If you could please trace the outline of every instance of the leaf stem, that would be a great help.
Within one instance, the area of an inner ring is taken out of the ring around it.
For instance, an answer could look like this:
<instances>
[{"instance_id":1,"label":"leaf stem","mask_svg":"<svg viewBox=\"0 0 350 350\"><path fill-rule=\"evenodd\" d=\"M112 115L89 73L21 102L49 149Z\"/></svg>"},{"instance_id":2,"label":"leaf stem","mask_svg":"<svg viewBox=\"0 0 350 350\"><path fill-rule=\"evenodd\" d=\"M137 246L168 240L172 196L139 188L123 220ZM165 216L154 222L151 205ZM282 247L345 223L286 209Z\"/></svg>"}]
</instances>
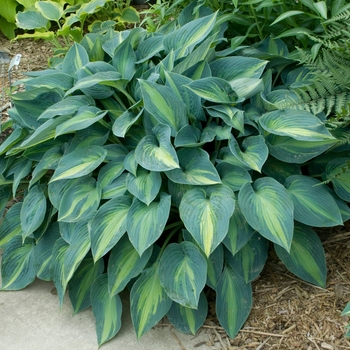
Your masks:
<instances>
[{"instance_id":1,"label":"leaf stem","mask_svg":"<svg viewBox=\"0 0 350 350\"><path fill-rule=\"evenodd\" d=\"M156 261L159 261L164 251L170 240L174 235L177 231L178 233L179 222L175 223L177 224L176 226L170 233L167 237L163 244L159 253L157 257ZM168 225L170 226L174 226L175 222L174 224ZM182 225L182 222L181 223Z\"/></svg>"}]
</instances>

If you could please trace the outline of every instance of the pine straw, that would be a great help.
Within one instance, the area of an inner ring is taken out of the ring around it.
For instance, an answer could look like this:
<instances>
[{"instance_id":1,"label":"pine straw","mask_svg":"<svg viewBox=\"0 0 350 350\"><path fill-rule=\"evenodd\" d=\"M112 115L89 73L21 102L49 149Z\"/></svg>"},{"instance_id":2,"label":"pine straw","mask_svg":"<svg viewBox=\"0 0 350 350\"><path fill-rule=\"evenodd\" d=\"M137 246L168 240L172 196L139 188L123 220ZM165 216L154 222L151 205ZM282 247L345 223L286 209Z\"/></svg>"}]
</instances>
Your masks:
<instances>
[{"instance_id":1,"label":"pine straw","mask_svg":"<svg viewBox=\"0 0 350 350\"><path fill-rule=\"evenodd\" d=\"M200 350L203 345L215 349L237 350L290 349L320 350L324 349L337 350L350 349L350 341L344 337L344 327L349 321L348 317L340 317L341 312L350 299L350 259L349 255L350 241L350 226L346 227L318 230L323 242L326 254L328 271L327 285L325 290L301 281L285 269L273 251L271 251L267 264L259 279L253 283L253 295L254 299L252 311L244 326L235 339L230 339L220 325L215 315L215 306L214 295L209 296L209 317L200 331L208 333L209 341L205 343L199 343L195 346ZM13 72L14 79L20 77L23 72L47 68L47 58L53 52L50 44L42 41L22 40L15 42L10 42L0 35L0 47L8 50L11 58L16 54L22 54L20 70ZM182 350L191 350L185 348L177 336L173 333ZM165 319L158 327L170 326ZM6 118L7 114L6 110L2 112L2 117ZM5 96L4 103L8 102Z\"/></svg>"}]
</instances>

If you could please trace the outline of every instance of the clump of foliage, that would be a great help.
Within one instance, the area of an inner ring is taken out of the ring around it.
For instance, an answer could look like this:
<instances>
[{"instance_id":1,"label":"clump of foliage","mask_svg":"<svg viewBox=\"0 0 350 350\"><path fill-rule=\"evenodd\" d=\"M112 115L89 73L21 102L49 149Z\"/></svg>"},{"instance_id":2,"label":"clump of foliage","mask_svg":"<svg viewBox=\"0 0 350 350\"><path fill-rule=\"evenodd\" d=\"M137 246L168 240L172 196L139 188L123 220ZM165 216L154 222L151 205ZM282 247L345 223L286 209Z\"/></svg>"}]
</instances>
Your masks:
<instances>
[{"instance_id":1,"label":"clump of foliage","mask_svg":"<svg viewBox=\"0 0 350 350\"><path fill-rule=\"evenodd\" d=\"M19 28L28 32L16 36L17 39L27 38L42 39L52 41L57 47L61 47L58 38L64 38L66 46L72 41L80 42L84 34L85 26L87 22L95 29L102 25L100 23L108 20L107 25L113 24L125 28L125 23L139 23L140 20L138 12L130 4L130 0L88 0L4 0L7 5L1 14L0 23L0 29L7 37L11 39L15 38L15 29Z\"/></svg>"},{"instance_id":2,"label":"clump of foliage","mask_svg":"<svg viewBox=\"0 0 350 350\"><path fill-rule=\"evenodd\" d=\"M348 169L338 176L343 160L350 161L349 148L341 144L342 128L335 133L328 127L325 113L314 114L308 110L279 107L290 98L283 87L298 79L298 67L282 41L269 38L255 47L232 48L225 35L227 24L218 13L202 6L194 13L195 3L190 3L175 20L151 34L140 28L118 32L111 29L85 35L80 44L75 43L55 68L31 73L23 82L27 90L12 96L14 107L9 112L14 130L0 147L0 246L4 249L2 265L2 290L17 290L25 287L35 279L53 280L61 304L67 289L75 313L92 305L99 345L115 336L121 325L122 304L118 293L129 287L132 319L138 339L166 315L175 327L186 333L195 333L205 320L208 310L206 295L208 287L215 291L217 318L230 337L235 337L249 315L252 305L252 282L263 270L270 244L288 269L304 280L322 287L326 285L326 265L323 247L312 227L329 227L341 224L350 218L350 211L346 203L350 198ZM6 204L11 197L24 197L6 212ZM321 182L325 177L330 179L327 185Z\"/></svg>"}]
</instances>

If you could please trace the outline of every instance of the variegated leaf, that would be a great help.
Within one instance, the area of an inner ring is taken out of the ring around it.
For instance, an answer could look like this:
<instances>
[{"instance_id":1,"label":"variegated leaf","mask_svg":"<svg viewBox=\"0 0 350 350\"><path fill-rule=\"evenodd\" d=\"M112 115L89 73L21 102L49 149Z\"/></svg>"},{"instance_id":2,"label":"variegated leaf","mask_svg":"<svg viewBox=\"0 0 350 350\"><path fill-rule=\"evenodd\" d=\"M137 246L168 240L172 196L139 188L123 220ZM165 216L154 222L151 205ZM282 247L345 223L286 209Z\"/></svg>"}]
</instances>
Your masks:
<instances>
[{"instance_id":1,"label":"variegated leaf","mask_svg":"<svg viewBox=\"0 0 350 350\"><path fill-rule=\"evenodd\" d=\"M111 251L108 262L108 267L107 271L108 277L108 287L110 295L112 296L123 291L132 278L137 277L141 273L151 257L153 249L152 245L140 256L131 243L127 235L124 235Z\"/></svg>"},{"instance_id":2,"label":"variegated leaf","mask_svg":"<svg viewBox=\"0 0 350 350\"><path fill-rule=\"evenodd\" d=\"M153 128L154 135L148 135L143 138L138 144L135 150L135 158L137 162L143 167L148 170L153 171L166 171L174 169L179 168L179 161L176 153L170 141L171 132L171 128L169 126L160 124Z\"/></svg>"},{"instance_id":3,"label":"variegated leaf","mask_svg":"<svg viewBox=\"0 0 350 350\"><path fill-rule=\"evenodd\" d=\"M127 230L130 241L138 252L141 257L143 252L151 246L162 234L169 216L171 203L171 196L161 191L159 200L155 200L148 206L137 199L134 200L127 215Z\"/></svg>"},{"instance_id":4,"label":"variegated leaf","mask_svg":"<svg viewBox=\"0 0 350 350\"><path fill-rule=\"evenodd\" d=\"M220 243L225 237L228 231L229 224L229 220L234 211L235 202L233 193L227 186L220 185L206 187L194 188L185 193L181 201L179 209L181 218L185 226L202 249L208 258L212 252Z\"/></svg>"},{"instance_id":5,"label":"variegated leaf","mask_svg":"<svg viewBox=\"0 0 350 350\"><path fill-rule=\"evenodd\" d=\"M309 227L302 224L296 224L295 226L293 238L289 253L277 245L275 245L275 251L279 257L288 269L297 276L306 281L317 285L323 288L326 286L326 276L327 272L325 254L322 244L317 234Z\"/></svg>"},{"instance_id":6,"label":"variegated leaf","mask_svg":"<svg viewBox=\"0 0 350 350\"><path fill-rule=\"evenodd\" d=\"M110 250L111 250L124 234L126 232L127 220L127 215L131 205L131 198L126 196L120 196L110 200L101 206L98 210L96 214L90 222L89 228L91 243L91 248L95 262L102 257Z\"/></svg>"},{"instance_id":7,"label":"variegated leaf","mask_svg":"<svg viewBox=\"0 0 350 350\"><path fill-rule=\"evenodd\" d=\"M11 239L5 246L2 258L1 274L2 278L2 283L1 290L19 290L24 288L28 285L33 282L36 276L34 246L33 240L27 238L27 240L22 243L22 237L18 235Z\"/></svg>"},{"instance_id":8,"label":"variegated leaf","mask_svg":"<svg viewBox=\"0 0 350 350\"><path fill-rule=\"evenodd\" d=\"M133 325L138 339L147 331L159 322L168 312L171 306L172 302L161 285L158 273L158 265L156 264L151 267L143 271L142 275L138 279L134 284L131 290L130 298L131 304L130 308Z\"/></svg>"},{"instance_id":9,"label":"variegated leaf","mask_svg":"<svg viewBox=\"0 0 350 350\"><path fill-rule=\"evenodd\" d=\"M176 169L172 170L166 172L167 177L172 181L176 183L182 184L193 185L209 185L222 183L221 182L220 178L215 168L211 162L210 163L209 154L203 150L198 148L181 148L177 153L179 159L180 169Z\"/></svg>"},{"instance_id":10,"label":"variegated leaf","mask_svg":"<svg viewBox=\"0 0 350 350\"><path fill-rule=\"evenodd\" d=\"M107 152L103 147L97 145L93 145L89 147L78 148L70 153L62 157L51 179L51 182L63 179L69 179L81 177L89 174L101 164L106 156Z\"/></svg>"},{"instance_id":11,"label":"variegated leaf","mask_svg":"<svg viewBox=\"0 0 350 350\"><path fill-rule=\"evenodd\" d=\"M238 196L238 200L241 210L249 225L259 232L262 236L279 245L289 251L293 235L294 221L294 207L293 202L287 190L280 183L273 179L268 177L264 177L256 180L252 185L248 183L242 186Z\"/></svg>"},{"instance_id":12,"label":"variegated leaf","mask_svg":"<svg viewBox=\"0 0 350 350\"><path fill-rule=\"evenodd\" d=\"M121 325L122 303L119 295L110 296L108 290L108 279L107 274L103 274L96 279L91 287L91 296L92 310L95 317L96 325L97 340L99 346L114 337L120 329Z\"/></svg>"},{"instance_id":13,"label":"variegated leaf","mask_svg":"<svg viewBox=\"0 0 350 350\"><path fill-rule=\"evenodd\" d=\"M242 143L242 147L244 151L242 152L236 139L232 136L229 141L229 146L231 151L238 160L242 162L246 166L256 171L260 172L263 165L267 159L269 152L263 136L259 135L260 136L250 136L244 139Z\"/></svg>"},{"instance_id":14,"label":"variegated leaf","mask_svg":"<svg viewBox=\"0 0 350 350\"><path fill-rule=\"evenodd\" d=\"M298 175L291 175L286 180L284 186L285 186L293 201L294 205L294 216L295 220L307 225L317 227L330 227L344 224L343 222L340 211L336 202L321 182L308 176Z\"/></svg>"},{"instance_id":15,"label":"variegated leaf","mask_svg":"<svg viewBox=\"0 0 350 350\"><path fill-rule=\"evenodd\" d=\"M166 316L172 325L178 330L184 333L195 334L199 328L203 325L207 317L208 311L208 302L203 291L200 296L197 309L190 308L179 304L175 302L173 302L171 307Z\"/></svg>"},{"instance_id":16,"label":"variegated leaf","mask_svg":"<svg viewBox=\"0 0 350 350\"><path fill-rule=\"evenodd\" d=\"M159 276L161 284L170 298L177 303L190 308L197 309L199 300L199 296L205 285L207 274L207 262L198 248L192 242L183 242L179 244L173 243L166 247L161 257L159 264Z\"/></svg>"},{"instance_id":17,"label":"variegated leaf","mask_svg":"<svg viewBox=\"0 0 350 350\"><path fill-rule=\"evenodd\" d=\"M252 304L252 288L250 283L246 284L243 279L233 272L233 270L228 266L226 266L218 282L216 293L216 313L220 323L231 338L235 338L241 328L246 320L251 310Z\"/></svg>"}]
</instances>

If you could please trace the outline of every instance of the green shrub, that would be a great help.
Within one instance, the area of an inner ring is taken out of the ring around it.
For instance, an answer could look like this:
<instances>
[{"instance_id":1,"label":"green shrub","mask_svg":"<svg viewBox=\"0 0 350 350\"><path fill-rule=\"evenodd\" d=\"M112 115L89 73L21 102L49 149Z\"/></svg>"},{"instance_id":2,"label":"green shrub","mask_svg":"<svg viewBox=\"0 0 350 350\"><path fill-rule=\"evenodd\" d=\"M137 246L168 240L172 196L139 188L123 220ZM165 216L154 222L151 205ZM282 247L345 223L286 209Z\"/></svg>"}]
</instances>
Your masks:
<instances>
[{"instance_id":1,"label":"green shrub","mask_svg":"<svg viewBox=\"0 0 350 350\"><path fill-rule=\"evenodd\" d=\"M321 242L311 227L328 227L343 224L350 216L349 170L343 168L349 161L349 147L339 141L346 129L329 129L325 113L312 114L293 96L293 84L306 84L307 80L281 40L267 39L255 47L231 48L225 37L226 24L218 14L201 6L195 20L193 14L194 3L185 8L177 20L162 27L155 33L148 33L142 28L115 32L110 28L103 32L86 34L80 44L75 43L55 68L31 73L24 81L27 91L12 95L14 106L9 112L14 130L0 146L0 213L3 217L0 227L0 247L4 248L2 267L2 290L17 290L25 287L36 278L54 281L61 304L67 289L75 314L91 305L96 319L98 345L114 337L120 328L122 308L119 293L127 287L131 289L130 296L132 320L138 339L166 315L174 326L184 332L195 333L205 320L207 313L206 289L211 287L216 293L216 311L219 321L230 337L235 337L248 316L252 305L252 282L263 270L271 241L277 254L289 270L304 280L322 287L326 285L326 262ZM20 200L5 213L6 204L12 196Z\"/></svg>"}]
</instances>

